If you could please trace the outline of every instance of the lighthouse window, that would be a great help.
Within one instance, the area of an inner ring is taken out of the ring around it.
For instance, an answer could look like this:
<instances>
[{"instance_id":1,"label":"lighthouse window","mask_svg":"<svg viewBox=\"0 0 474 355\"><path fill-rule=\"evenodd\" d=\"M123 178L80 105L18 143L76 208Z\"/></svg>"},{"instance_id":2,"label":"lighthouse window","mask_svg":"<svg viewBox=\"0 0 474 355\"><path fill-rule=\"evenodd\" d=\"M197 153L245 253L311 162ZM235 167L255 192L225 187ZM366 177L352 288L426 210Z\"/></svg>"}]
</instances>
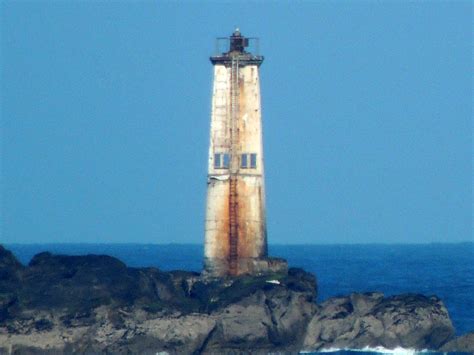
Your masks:
<instances>
[{"instance_id":1,"label":"lighthouse window","mask_svg":"<svg viewBox=\"0 0 474 355\"><path fill-rule=\"evenodd\" d=\"M230 162L230 158L229 154L225 153L215 153L214 156L214 168L217 169L225 169L229 168Z\"/></svg>"},{"instance_id":2,"label":"lighthouse window","mask_svg":"<svg viewBox=\"0 0 474 355\"><path fill-rule=\"evenodd\" d=\"M221 166L221 154L214 154L214 168L220 168Z\"/></svg>"},{"instance_id":3,"label":"lighthouse window","mask_svg":"<svg viewBox=\"0 0 474 355\"><path fill-rule=\"evenodd\" d=\"M257 154L253 153L250 154L246 153L241 155L241 168L246 169L255 169L257 164Z\"/></svg>"},{"instance_id":4,"label":"lighthouse window","mask_svg":"<svg viewBox=\"0 0 474 355\"><path fill-rule=\"evenodd\" d=\"M251 154L250 155L250 168L255 169L257 166L257 154L253 153Z\"/></svg>"},{"instance_id":5,"label":"lighthouse window","mask_svg":"<svg viewBox=\"0 0 474 355\"><path fill-rule=\"evenodd\" d=\"M241 168L248 168L248 155L246 154L242 154L241 157Z\"/></svg>"},{"instance_id":6,"label":"lighthouse window","mask_svg":"<svg viewBox=\"0 0 474 355\"><path fill-rule=\"evenodd\" d=\"M229 168L230 162L230 158L229 154L223 154L223 168Z\"/></svg>"}]
</instances>

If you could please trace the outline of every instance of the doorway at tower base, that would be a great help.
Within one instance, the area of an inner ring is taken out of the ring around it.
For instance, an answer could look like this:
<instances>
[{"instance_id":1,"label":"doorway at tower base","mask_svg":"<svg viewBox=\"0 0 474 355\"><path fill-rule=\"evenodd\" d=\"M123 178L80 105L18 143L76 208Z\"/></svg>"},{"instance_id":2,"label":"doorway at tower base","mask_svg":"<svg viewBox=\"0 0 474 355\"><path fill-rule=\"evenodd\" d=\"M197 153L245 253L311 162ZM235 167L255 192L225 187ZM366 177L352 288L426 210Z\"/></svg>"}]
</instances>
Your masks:
<instances>
[{"instance_id":1,"label":"doorway at tower base","mask_svg":"<svg viewBox=\"0 0 474 355\"><path fill-rule=\"evenodd\" d=\"M271 273L282 273L286 274L288 271L288 264L286 260L281 258L265 257L267 258L239 258L237 266L237 276L242 275L259 275ZM227 259L215 258L204 258L204 269L203 273L205 276L216 277L225 277L229 276L229 262Z\"/></svg>"}]
</instances>

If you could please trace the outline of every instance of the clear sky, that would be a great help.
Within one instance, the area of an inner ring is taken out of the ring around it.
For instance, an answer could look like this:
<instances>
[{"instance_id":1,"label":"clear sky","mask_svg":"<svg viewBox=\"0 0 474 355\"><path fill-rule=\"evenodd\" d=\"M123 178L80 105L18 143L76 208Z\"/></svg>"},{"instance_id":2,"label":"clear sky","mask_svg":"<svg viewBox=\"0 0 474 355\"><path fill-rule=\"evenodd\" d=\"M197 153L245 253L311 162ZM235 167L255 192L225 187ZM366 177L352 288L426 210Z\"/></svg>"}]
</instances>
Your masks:
<instances>
[{"instance_id":1,"label":"clear sky","mask_svg":"<svg viewBox=\"0 0 474 355\"><path fill-rule=\"evenodd\" d=\"M261 68L269 243L396 243L453 242L473 240L473 236L472 9L471 1L225 2L197 2L1 1L1 121L2 161L1 198L2 206L0 243L80 242L200 243L203 239L212 72L209 56L214 53L214 37L228 36L237 25L244 35L260 37L260 51L266 58Z\"/></svg>"}]
</instances>

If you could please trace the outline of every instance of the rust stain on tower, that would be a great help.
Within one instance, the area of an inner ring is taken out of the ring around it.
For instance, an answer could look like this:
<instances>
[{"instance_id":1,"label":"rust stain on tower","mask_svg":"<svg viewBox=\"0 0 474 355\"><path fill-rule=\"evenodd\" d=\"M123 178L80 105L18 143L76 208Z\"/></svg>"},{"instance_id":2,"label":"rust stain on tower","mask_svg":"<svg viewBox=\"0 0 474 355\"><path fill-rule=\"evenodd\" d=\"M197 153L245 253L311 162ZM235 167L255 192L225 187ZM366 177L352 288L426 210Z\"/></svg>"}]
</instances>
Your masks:
<instances>
[{"instance_id":1,"label":"rust stain on tower","mask_svg":"<svg viewBox=\"0 0 474 355\"><path fill-rule=\"evenodd\" d=\"M259 74L259 68L264 58L257 53L251 53L246 50L253 41L258 46L258 39L243 37L238 29L230 37L217 39L228 46L227 50L210 58L214 68L214 76L211 119L209 156L205 246L205 272L215 276L250 274L286 270L286 262L280 259L267 258L267 240L265 206L264 169Z\"/></svg>"}]
</instances>

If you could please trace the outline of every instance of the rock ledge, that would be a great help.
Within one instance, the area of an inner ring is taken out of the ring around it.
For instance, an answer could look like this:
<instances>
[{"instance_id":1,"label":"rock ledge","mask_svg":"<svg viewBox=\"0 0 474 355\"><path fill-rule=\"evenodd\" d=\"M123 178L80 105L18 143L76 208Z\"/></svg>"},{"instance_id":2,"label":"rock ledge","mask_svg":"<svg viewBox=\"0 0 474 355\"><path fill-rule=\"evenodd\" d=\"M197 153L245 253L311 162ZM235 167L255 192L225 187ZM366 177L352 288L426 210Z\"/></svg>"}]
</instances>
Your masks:
<instances>
[{"instance_id":1,"label":"rock ledge","mask_svg":"<svg viewBox=\"0 0 474 355\"><path fill-rule=\"evenodd\" d=\"M199 353L248 352L257 353L280 352L296 353L302 350L318 350L326 348L358 348L371 347L463 350L472 345L472 338L453 340L454 330L445 307L439 298L419 295L404 295L385 297L379 293L355 294L330 299L320 304L316 304L317 286L315 276L300 269L290 269L286 272L224 279L208 279L196 273L183 271L163 272L155 268L130 268L117 259L104 255L68 256L43 253L36 255L26 267L20 264L9 251L0 246L0 352L24 354L41 353L101 352L154 354L158 352L177 353Z\"/></svg>"}]
</instances>

